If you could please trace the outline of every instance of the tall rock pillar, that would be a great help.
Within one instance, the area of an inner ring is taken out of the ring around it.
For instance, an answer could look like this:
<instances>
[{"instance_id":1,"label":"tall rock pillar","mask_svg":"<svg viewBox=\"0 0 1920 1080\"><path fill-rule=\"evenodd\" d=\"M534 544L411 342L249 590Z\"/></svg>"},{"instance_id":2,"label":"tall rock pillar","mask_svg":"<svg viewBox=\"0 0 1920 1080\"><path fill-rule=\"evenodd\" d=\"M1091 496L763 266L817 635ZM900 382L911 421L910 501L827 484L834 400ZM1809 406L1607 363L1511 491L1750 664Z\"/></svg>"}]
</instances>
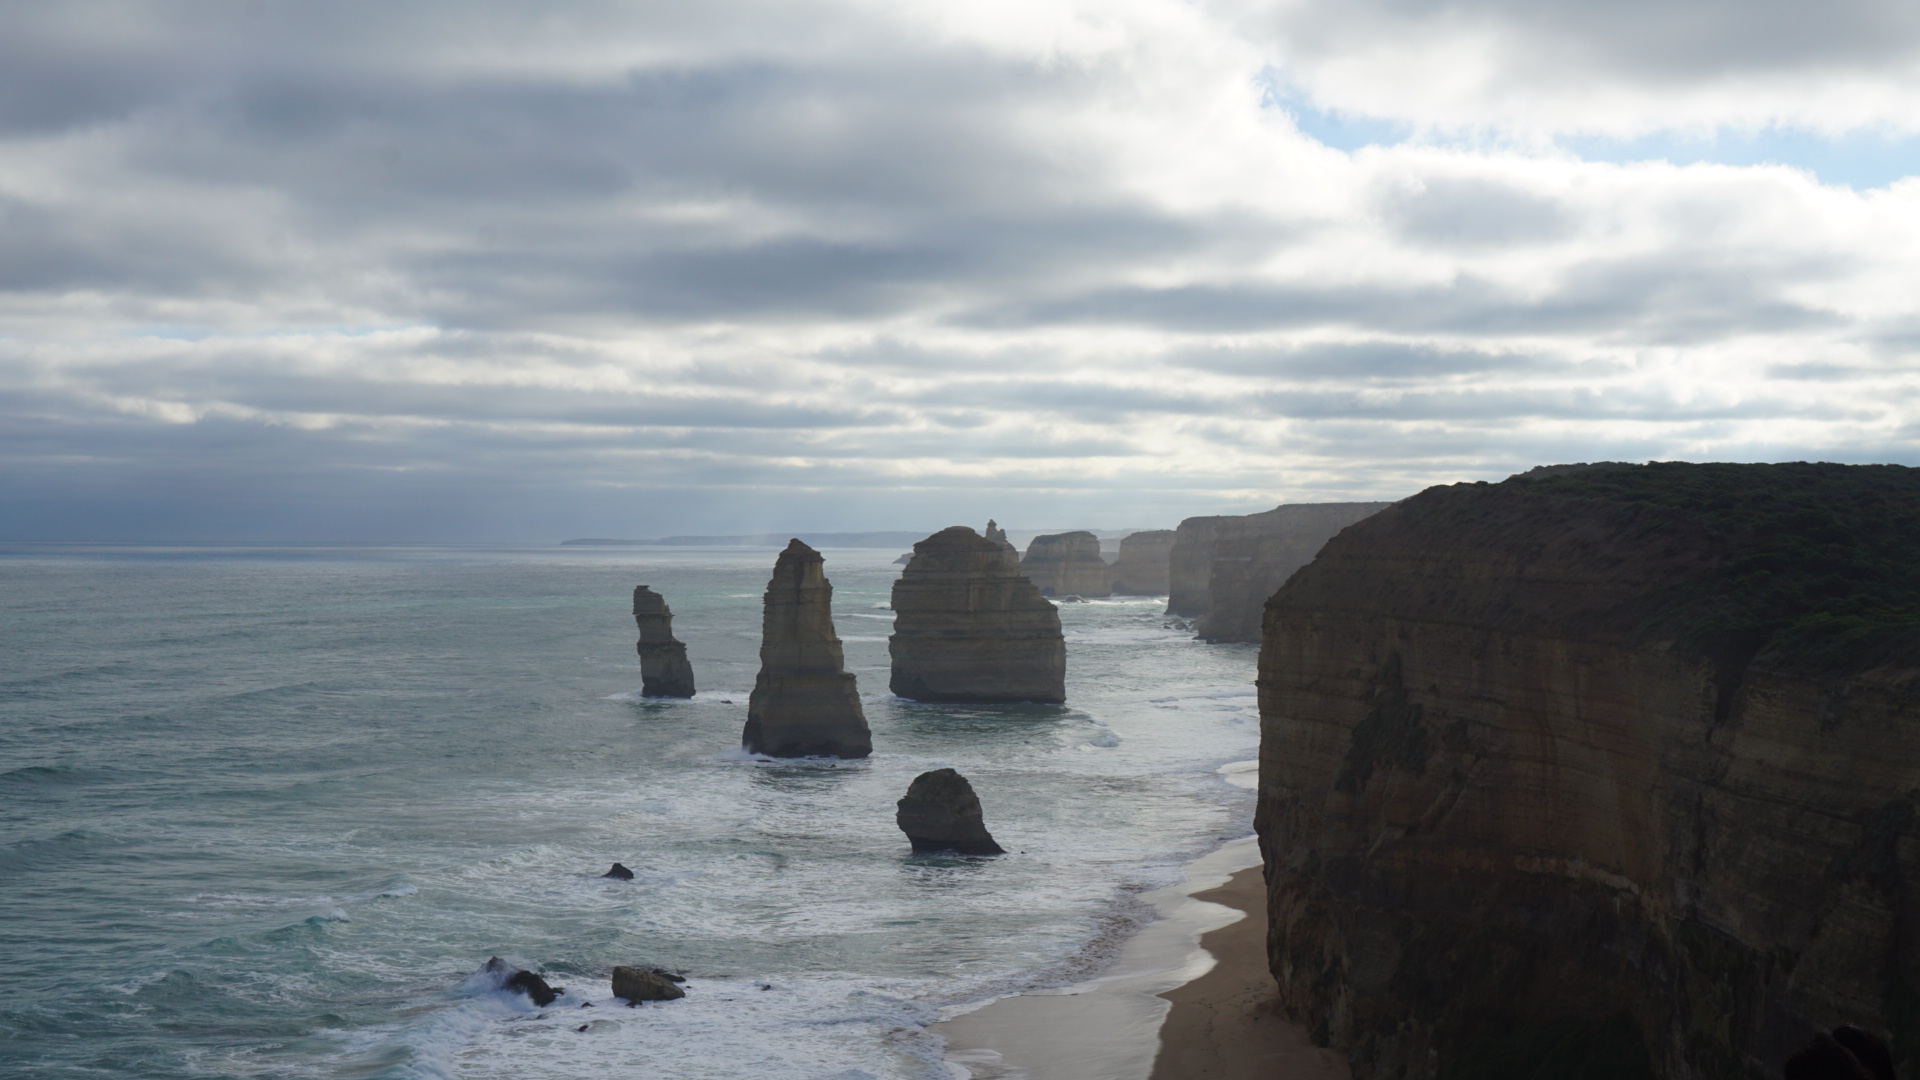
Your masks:
<instances>
[{"instance_id":1,"label":"tall rock pillar","mask_svg":"<svg viewBox=\"0 0 1920 1080\"><path fill-rule=\"evenodd\" d=\"M642 584L634 589L633 612L639 633L637 648L642 671L643 684L642 695L648 697L692 698L695 693L695 684L685 645L674 638L672 631L672 614L663 597Z\"/></svg>"},{"instance_id":2,"label":"tall rock pillar","mask_svg":"<svg viewBox=\"0 0 1920 1080\"><path fill-rule=\"evenodd\" d=\"M795 538L779 556L764 597L762 667L751 695L742 741L745 750L777 757L834 756L849 759L871 754L871 734L857 695L855 676L845 671L843 651L831 620L831 585L824 573L822 555Z\"/></svg>"}]
</instances>

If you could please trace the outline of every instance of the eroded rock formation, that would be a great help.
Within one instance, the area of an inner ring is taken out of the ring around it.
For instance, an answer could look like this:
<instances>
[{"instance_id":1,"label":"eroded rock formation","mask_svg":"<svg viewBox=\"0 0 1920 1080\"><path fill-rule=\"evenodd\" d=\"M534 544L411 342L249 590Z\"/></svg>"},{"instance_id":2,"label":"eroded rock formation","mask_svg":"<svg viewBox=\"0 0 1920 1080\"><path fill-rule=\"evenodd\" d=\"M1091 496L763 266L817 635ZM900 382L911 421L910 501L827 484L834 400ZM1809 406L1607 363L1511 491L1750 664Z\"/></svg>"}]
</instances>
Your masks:
<instances>
[{"instance_id":1,"label":"eroded rock formation","mask_svg":"<svg viewBox=\"0 0 1920 1080\"><path fill-rule=\"evenodd\" d=\"M1020 563L1020 554L1018 550L1008 539L1005 530L999 528L994 520L990 519L983 533L985 539L996 544L1006 557L1010 565L1017 571Z\"/></svg>"},{"instance_id":2,"label":"eroded rock formation","mask_svg":"<svg viewBox=\"0 0 1920 1080\"><path fill-rule=\"evenodd\" d=\"M764 596L761 668L751 695L742 744L748 751L776 757L831 756L846 758L865 757L871 753L871 735L857 693L855 675L845 671L843 651L831 619L831 589L820 554L795 538L780 555Z\"/></svg>"},{"instance_id":3,"label":"eroded rock formation","mask_svg":"<svg viewBox=\"0 0 1920 1080\"><path fill-rule=\"evenodd\" d=\"M888 643L892 661L890 690L899 697L928 702L1062 702L1064 698L1065 647L1058 612L1005 556L1001 546L963 526L954 526L916 543L913 560L893 585L891 605L895 613L894 631Z\"/></svg>"},{"instance_id":4,"label":"eroded rock formation","mask_svg":"<svg viewBox=\"0 0 1920 1080\"><path fill-rule=\"evenodd\" d=\"M1342 529L1391 505L1383 502L1284 505L1264 513L1216 519L1207 587L1208 603L1196 626L1197 637L1210 642L1259 642L1265 601L1297 570L1312 560L1325 543Z\"/></svg>"},{"instance_id":5,"label":"eroded rock formation","mask_svg":"<svg viewBox=\"0 0 1920 1080\"><path fill-rule=\"evenodd\" d=\"M672 631L672 614L663 597L644 585L635 587L633 597L633 612L639 633L637 648L642 671L644 697L692 698L695 693L693 673L683 643L674 638Z\"/></svg>"},{"instance_id":6,"label":"eroded rock formation","mask_svg":"<svg viewBox=\"0 0 1920 1080\"><path fill-rule=\"evenodd\" d=\"M1169 553L1169 578L1167 614L1192 619L1205 614L1209 604L1208 586L1214 554L1215 535L1220 523L1231 519L1224 516L1201 516L1184 519L1175 530L1175 539Z\"/></svg>"},{"instance_id":7,"label":"eroded rock formation","mask_svg":"<svg viewBox=\"0 0 1920 1080\"><path fill-rule=\"evenodd\" d=\"M616 966L612 972L611 982L613 996L625 1000L632 1006L645 1001L662 1001L679 999L686 997L684 989L675 983L679 980L655 968Z\"/></svg>"},{"instance_id":8,"label":"eroded rock formation","mask_svg":"<svg viewBox=\"0 0 1920 1080\"><path fill-rule=\"evenodd\" d=\"M968 781L954 769L947 768L920 774L911 784L907 793L897 804L897 824L908 837L915 853L952 852L965 855L997 855L1005 853L985 827L980 802Z\"/></svg>"},{"instance_id":9,"label":"eroded rock formation","mask_svg":"<svg viewBox=\"0 0 1920 1080\"><path fill-rule=\"evenodd\" d=\"M1130 534L1120 540L1118 558L1112 569L1112 592L1116 595L1167 595L1169 591L1169 573L1171 552L1176 536L1175 530L1149 530Z\"/></svg>"},{"instance_id":10,"label":"eroded rock formation","mask_svg":"<svg viewBox=\"0 0 1920 1080\"><path fill-rule=\"evenodd\" d=\"M1785 1057L1817 1031L1848 1021L1893 1032L1895 1052L1910 1069L1920 1048L1920 641L1920 471L1890 467L1673 465L1583 471L1430 489L1345 530L1271 599L1260 663L1261 773L1257 822L1270 892L1270 961L1285 1007L1322 1041L1347 1050L1357 1079L1491 1075L1490 1062L1536 1076L1551 1051L1605 1067L1582 1075L1718 1078L1778 1076Z\"/></svg>"},{"instance_id":11,"label":"eroded rock formation","mask_svg":"<svg viewBox=\"0 0 1920 1080\"><path fill-rule=\"evenodd\" d=\"M1111 595L1111 566L1101 557L1099 540L1092 532L1076 531L1067 533L1036 536L1030 543L1020 565L1022 573L1046 596L1071 594L1102 597Z\"/></svg>"}]
</instances>

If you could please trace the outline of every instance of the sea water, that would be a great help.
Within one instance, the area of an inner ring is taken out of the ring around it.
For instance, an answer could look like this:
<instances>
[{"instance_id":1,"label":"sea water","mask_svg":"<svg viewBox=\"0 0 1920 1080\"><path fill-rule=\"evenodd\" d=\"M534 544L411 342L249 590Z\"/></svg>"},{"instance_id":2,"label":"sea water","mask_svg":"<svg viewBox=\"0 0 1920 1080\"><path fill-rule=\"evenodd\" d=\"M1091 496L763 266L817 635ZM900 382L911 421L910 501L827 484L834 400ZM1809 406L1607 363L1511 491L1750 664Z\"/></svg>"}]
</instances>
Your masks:
<instances>
[{"instance_id":1,"label":"sea water","mask_svg":"<svg viewBox=\"0 0 1920 1080\"><path fill-rule=\"evenodd\" d=\"M1060 604L1068 645L1068 705L956 706L902 702L887 693L893 551L827 549L835 619L873 731L874 756L860 761L754 759L737 748L757 664L761 603L773 550L0 546L0 1074L10 1077L721 1078L946 1078L941 1041L925 1029L947 1009L1092 975L1149 913L1137 894L1179 881L1180 863L1250 829L1252 795L1226 776L1258 745L1251 646L1206 646L1165 623L1161 597ZM951 765L971 779L1006 857L913 856L894 822L895 803L917 773ZM701 689L691 702L641 699L630 594L650 584L670 603ZM620 963L686 972L685 999L631 1009L610 998L609 970ZM539 971L566 994L546 1009L473 975L494 954ZM599 877L617 860L635 871L632 882Z\"/></svg>"}]
</instances>

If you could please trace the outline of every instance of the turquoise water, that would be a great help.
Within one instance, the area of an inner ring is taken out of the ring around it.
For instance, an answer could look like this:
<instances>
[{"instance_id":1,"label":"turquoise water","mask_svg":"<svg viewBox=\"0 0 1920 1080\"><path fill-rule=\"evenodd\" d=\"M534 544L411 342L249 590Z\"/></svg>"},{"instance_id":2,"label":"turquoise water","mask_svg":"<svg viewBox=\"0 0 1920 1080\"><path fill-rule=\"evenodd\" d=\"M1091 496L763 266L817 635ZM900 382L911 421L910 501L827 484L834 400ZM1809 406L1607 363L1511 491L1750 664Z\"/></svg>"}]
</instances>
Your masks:
<instances>
[{"instance_id":1,"label":"turquoise water","mask_svg":"<svg viewBox=\"0 0 1920 1080\"><path fill-rule=\"evenodd\" d=\"M945 1008L1089 974L1142 916L1134 894L1178 879L1178 863L1250 828L1251 794L1224 782L1219 766L1254 756L1253 648L1204 646L1162 626L1161 601L1144 598L1061 605L1069 643L1069 706L925 707L886 696L892 551L826 550L837 622L874 731L875 756L862 762L752 760L736 749L757 662L760 599L775 551L0 546L0 909L0 1076L41 1078L122 1077L943 1077L940 1041L923 1030ZM971 778L1006 858L911 857L892 810L914 774L949 765ZM652 584L671 604L703 692L691 702L641 701L629 597L634 584ZM657 964L689 972L686 1000L629 1010L608 999L614 964ZM542 972L568 994L545 1011L467 977L496 953ZM632 883L598 878L617 859L637 872Z\"/></svg>"}]
</instances>

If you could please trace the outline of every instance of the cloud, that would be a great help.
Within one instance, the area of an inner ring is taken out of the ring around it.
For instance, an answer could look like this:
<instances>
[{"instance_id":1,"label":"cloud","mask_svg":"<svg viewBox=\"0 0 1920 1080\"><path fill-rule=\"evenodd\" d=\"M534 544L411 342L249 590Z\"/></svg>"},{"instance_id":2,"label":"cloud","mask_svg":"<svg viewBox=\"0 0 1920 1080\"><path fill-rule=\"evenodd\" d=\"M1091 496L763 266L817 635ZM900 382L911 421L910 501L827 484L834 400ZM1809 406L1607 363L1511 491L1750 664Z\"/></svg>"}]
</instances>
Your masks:
<instances>
[{"instance_id":1,"label":"cloud","mask_svg":"<svg viewBox=\"0 0 1920 1080\"><path fill-rule=\"evenodd\" d=\"M1526 144L1528 130L1638 131L1670 99L1667 121L1753 117L1741 80L1783 79L1813 102L1907 100L1903 17L1861 7L1799 42L1791 10L1768 8L1736 36L1714 36L1715 5L1640 12L1673 35L1643 56L1626 30L1570 5L1192 5L1163 0L925 6L858 3L128 3L33 7L0 15L0 496L0 536L501 537L931 526L994 515L1039 525L1160 523L1300 499L1398 497L1431 482L1497 477L1542 460L1763 455L1920 460L1913 389L1920 179L1856 192L1786 166L1612 164ZM1511 134L1338 151L1304 134L1266 93L1278 70L1328 106ZM1835 109L1822 124L1881 115Z\"/></svg>"}]
</instances>

